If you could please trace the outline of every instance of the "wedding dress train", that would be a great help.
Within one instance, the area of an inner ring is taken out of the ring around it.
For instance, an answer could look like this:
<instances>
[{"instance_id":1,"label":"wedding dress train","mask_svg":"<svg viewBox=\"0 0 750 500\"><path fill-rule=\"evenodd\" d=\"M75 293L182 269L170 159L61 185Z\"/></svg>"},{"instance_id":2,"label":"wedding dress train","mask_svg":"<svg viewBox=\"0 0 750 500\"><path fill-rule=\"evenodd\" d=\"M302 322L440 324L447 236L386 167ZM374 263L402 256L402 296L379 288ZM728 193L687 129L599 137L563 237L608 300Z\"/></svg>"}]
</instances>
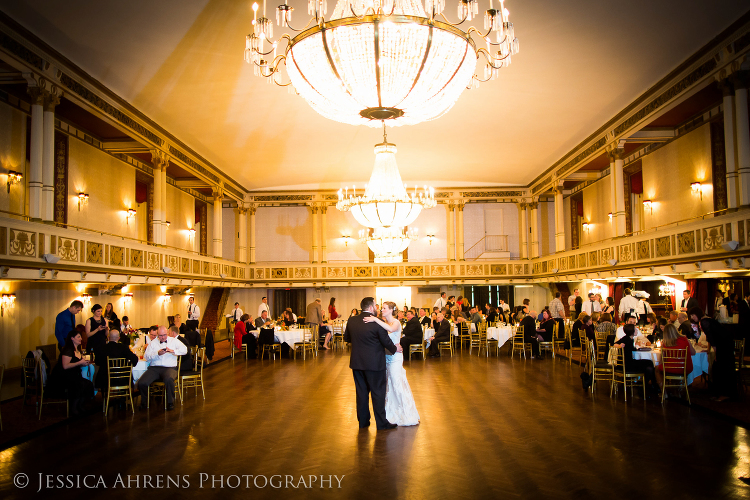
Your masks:
<instances>
[{"instance_id":1,"label":"wedding dress train","mask_svg":"<svg viewBox=\"0 0 750 500\"><path fill-rule=\"evenodd\" d=\"M397 353L393 355L386 354L387 388L385 406L387 420L400 426L409 426L419 424L420 419L410 387L403 366L403 357L402 353ZM400 341L401 333L401 327L399 330L389 334L390 339L396 344Z\"/></svg>"}]
</instances>

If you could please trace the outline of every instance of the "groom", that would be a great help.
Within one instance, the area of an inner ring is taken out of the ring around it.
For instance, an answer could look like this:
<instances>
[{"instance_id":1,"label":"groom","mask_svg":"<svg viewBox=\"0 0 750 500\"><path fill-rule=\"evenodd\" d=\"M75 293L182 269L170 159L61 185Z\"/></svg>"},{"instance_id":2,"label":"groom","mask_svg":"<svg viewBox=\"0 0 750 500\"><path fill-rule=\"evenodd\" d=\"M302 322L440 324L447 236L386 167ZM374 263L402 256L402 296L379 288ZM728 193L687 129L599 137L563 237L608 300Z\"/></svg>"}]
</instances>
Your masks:
<instances>
[{"instance_id":1,"label":"groom","mask_svg":"<svg viewBox=\"0 0 750 500\"><path fill-rule=\"evenodd\" d=\"M386 418L385 406L386 386L386 377L385 348L391 353L402 352L402 346L393 344L384 329L375 322L365 323L362 318L376 314L375 298L367 297L360 302L362 313L348 319L343 341L351 343L350 367L353 372L356 390L357 414L360 429L370 426L369 394L372 393L372 404L378 431L396 428L397 424L389 423Z\"/></svg>"}]
</instances>

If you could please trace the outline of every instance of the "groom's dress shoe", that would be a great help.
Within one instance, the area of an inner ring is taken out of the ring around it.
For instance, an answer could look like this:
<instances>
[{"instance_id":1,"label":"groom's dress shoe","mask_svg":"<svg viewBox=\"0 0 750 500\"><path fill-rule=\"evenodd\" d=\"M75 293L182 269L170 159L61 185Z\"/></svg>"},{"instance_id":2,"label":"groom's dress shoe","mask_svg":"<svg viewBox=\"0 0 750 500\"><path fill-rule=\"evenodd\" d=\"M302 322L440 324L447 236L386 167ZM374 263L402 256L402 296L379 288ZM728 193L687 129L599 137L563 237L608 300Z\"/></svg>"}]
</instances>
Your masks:
<instances>
[{"instance_id":1,"label":"groom's dress shoe","mask_svg":"<svg viewBox=\"0 0 750 500\"><path fill-rule=\"evenodd\" d=\"M359 428L366 428L370 426L370 423L368 422L365 424L361 424L360 423Z\"/></svg>"},{"instance_id":2,"label":"groom's dress shoe","mask_svg":"<svg viewBox=\"0 0 750 500\"><path fill-rule=\"evenodd\" d=\"M394 423L389 423L385 425L387 426L377 430L388 430L395 429L398 425Z\"/></svg>"}]
</instances>

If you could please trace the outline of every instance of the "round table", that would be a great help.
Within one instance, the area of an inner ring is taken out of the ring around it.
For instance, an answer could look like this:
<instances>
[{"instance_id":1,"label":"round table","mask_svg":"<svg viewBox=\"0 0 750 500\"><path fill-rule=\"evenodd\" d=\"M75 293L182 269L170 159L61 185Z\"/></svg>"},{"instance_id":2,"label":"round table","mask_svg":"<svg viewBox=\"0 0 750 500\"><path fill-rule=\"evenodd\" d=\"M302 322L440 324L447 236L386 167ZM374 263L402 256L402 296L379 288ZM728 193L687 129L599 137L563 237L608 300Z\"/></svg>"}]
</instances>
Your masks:
<instances>
[{"instance_id":1,"label":"round table","mask_svg":"<svg viewBox=\"0 0 750 500\"><path fill-rule=\"evenodd\" d=\"M512 328L508 327L487 327L487 335L488 339L493 339L498 341L498 347L502 347L513 335Z\"/></svg>"},{"instance_id":2,"label":"round table","mask_svg":"<svg viewBox=\"0 0 750 500\"><path fill-rule=\"evenodd\" d=\"M693 371L687 374L687 381L688 385L692 383L695 378L699 377L704 373L709 374L709 352L698 346L695 346L696 354L692 356ZM661 362L661 349L655 348L649 351L633 351L633 358L639 360L651 360L656 368ZM609 351L614 353L614 347Z\"/></svg>"}]
</instances>

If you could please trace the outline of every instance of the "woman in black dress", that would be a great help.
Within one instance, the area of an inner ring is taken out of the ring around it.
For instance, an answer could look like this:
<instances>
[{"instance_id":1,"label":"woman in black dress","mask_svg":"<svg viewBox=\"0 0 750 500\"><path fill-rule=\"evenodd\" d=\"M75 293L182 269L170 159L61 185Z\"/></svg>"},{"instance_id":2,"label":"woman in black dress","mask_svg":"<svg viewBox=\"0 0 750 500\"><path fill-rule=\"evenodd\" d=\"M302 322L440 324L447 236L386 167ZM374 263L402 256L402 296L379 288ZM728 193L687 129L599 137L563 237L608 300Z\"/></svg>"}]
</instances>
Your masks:
<instances>
[{"instance_id":1,"label":"woman in black dress","mask_svg":"<svg viewBox=\"0 0 750 500\"><path fill-rule=\"evenodd\" d=\"M77 416L83 412L85 402L93 398L94 390L92 382L82 376L81 367L91 365L90 361L83 358L80 348L82 341L81 333L72 330L66 337L66 341L61 353L61 358L52 371L48 385L48 390L54 395L62 397L66 390L72 416Z\"/></svg>"},{"instance_id":2,"label":"woman in black dress","mask_svg":"<svg viewBox=\"0 0 750 500\"><path fill-rule=\"evenodd\" d=\"M121 323L118 317L114 312L112 303L107 303L104 311L103 316L107 322L107 329L110 330L114 329L119 330Z\"/></svg>"},{"instance_id":3,"label":"woman in black dress","mask_svg":"<svg viewBox=\"0 0 750 500\"><path fill-rule=\"evenodd\" d=\"M551 314L548 308L545 308L542 312L542 321L537 332L543 336L544 341L548 342L552 341L553 333L553 329L556 322L551 316Z\"/></svg>"},{"instance_id":4,"label":"woman in black dress","mask_svg":"<svg viewBox=\"0 0 750 500\"><path fill-rule=\"evenodd\" d=\"M88 353L96 353L96 350L103 348L106 343L108 330L107 326L107 322L102 313L102 306L96 303L91 309L93 316L86 321L85 328L87 339L86 349Z\"/></svg>"},{"instance_id":5,"label":"woman in black dress","mask_svg":"<svg viewBox=\"0 0 750 500\"><path fill-rule=\"evenodd\" d=\"M577 296L574 303L575 313L574 317L577 318L579 317L582 311L582 306L583 300L581 296Z\"/></svg>"}]
</instances>

